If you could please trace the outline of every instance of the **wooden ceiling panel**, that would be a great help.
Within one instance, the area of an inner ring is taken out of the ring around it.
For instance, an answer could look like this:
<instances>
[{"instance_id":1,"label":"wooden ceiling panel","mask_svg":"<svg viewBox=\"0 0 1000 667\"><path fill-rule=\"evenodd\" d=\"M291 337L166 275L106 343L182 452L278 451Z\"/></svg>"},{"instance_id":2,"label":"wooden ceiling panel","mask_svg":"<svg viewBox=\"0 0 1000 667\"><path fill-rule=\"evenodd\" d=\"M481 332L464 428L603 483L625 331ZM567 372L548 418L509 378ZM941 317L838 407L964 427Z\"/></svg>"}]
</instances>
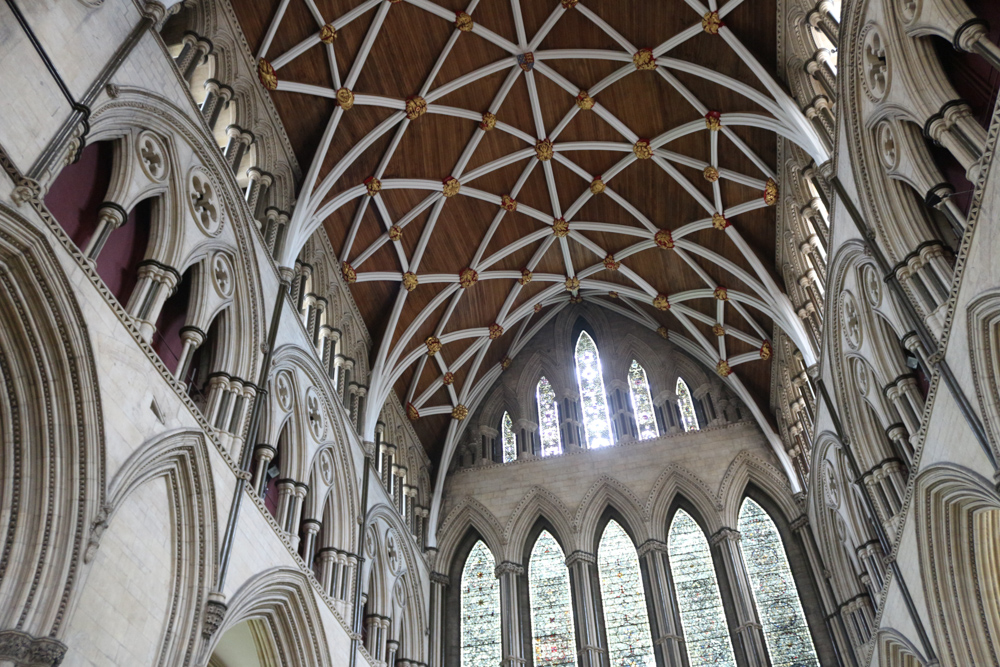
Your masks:
<instances>
[{"instance_id":1,"label":"wooden ceiling panel","mask_svg":"<svg viewBox=\"0 0 1000 667\"><path fill-rule=\"evenodd\" d=\"M437 182L456 174L463 191L448 200L437 199L405 225L401 239L368 251L384 237L386 224L399 221L439 190L384 187L378 198L350 201L323 221L335 251L352 262L368 254L356 269L362 278L350 288L375 341L373 355L383 345L396 347L404 358L433 334L489 327L513 293L509 315L555 285L537 278L522 287L512 277L484 280L428 307L451 284L430 282L430 274L454 275L470 264L480 272L521 270L545 247L533 270L562 276L600 265L608 252L653 289L668 295L720 285L739 291L760 292L717 262L693 252L653 247L619 258L627 248L653 235L620 201L625 201L658 228L676 230L715 213L717 188L725 209L762 198L761 188L722 178L714 188L701 171L712 160L711 139L718 138L718 167L763 182L767 175L723 132L713 135L703 126L660 147L673 155L665 168L655 160L635 160L631 150L559 150L569 142L632 144L632 135L649 140L703 116L685 95L693 95L709 109L769 114L714 74L705 78L670 67L668 71L687 91L680 91L657 71L634 71L630 52L600 25L605 21L636 48L656 47L702 19L682 0L637 1L589 0L567 10L557 1L516 3L529 42L554 12L557 22L535 49L536 65L529 75L510 64L431 101L432 110L404 125L392 125L357 156L347 157L411 96L439 88L492 63L512 60L503 44L520 42L511 0L481 0L472 13L478 31L486 28L507 42L491 43L483 34L459 32L450 16L467 8L465 0L433 0L449 18L409 2L379 5L339 29L333 47L340 79L357 70L354 93L391 99L358 104L342 114L332 142L321 158L320 179L336 168L340 176L323 197L326 201L384 168L381 179L422 179ZM335 105L331 99L277 90L272 95L303 169L312 161ZM431 391L421 408L449 407L455 402L449 388L434 385L441 374L440 362L454 365L463 352L480 343L473 337L447 344L440 355L401 369L393 388L403 402ZM767 96L767 89L722 38L699 32L660 58L680 58L736 80ZM775 69L775 0L744 2L724 20L768 71ZM733 226L774 277L774 210L763 207L732 217ZM589 187L590 177L607 176L624 158L629 164L606 180L608 192L587 197L570 223L598 222L640 232L579 230L561 241L549 229L556 208L566 213ZM280 68L279 79L334 89L326 47L317 44ZM508 354L523 323L508 320L503 336L488 342L481 366L473 372L474 358L455 370L454 395L459 396ZM303 0L291 0L266 57L274 59L319 29ZM726 233L709 227L683 237L754 276L754 267ZM263 0L235 6L250 44L259 48L280 0ZM754 127L726 125L771 170L776 164L775 134ZM422 417L414 426L433 460L437 460L453 420L445 414ZM725 322L757 340L756 326L771 332L771 314L747 308L750 324L732 302L725 304ZM677 335L686 335L683 312L655 310L651 297L634 301L635 307ZM403 292L399 279L364 281L365 272L400 272L402 260L412 265L422 247L415 273L425 279L411 292ZM738 366L739 377L766 403L770 368L759 362ZM516 76L495 115L515 133L496 128L484 133L478 124L512 74ZM553 135L559 158L539 163L533 150L513 161L510 155L533 148L537 136ZM619 288L644 289L623 271L601 268L587 277ZM496 196L516 191L518 212L505 212L491 233L501 208L474 196L474 189ZM348 0L328 0L318 7L333 24L356 5ZM576 89L588 90L614 122L575 105ZM714 322L718 301L708 297L684 303ZM387 12L363 64L359 60L363 44L381 10ZM725 340L728 357L752 351L754 346L729 334ZM718 342L709 323L693 320L691 325L713 350ZM584 49L597 57L548 59L553 49ZM626 299L593 294L587 289L584 300L631 308ZM463 176L500 160L509 162L470 181ZM511 245L540 229L545 234L511 252ZM574 308L560 278L557 303ZM434 113L433 105L451 107L470 117ZM559 304L530 313L528 328ZM398 323L390 314L401 295L406 296ZM360 204L367 207L347 249ZM598 84L621 70L625 75L597 91ZM569 92L547 74L550 70L570 83ZM453 41L450 52L435 73L440 53ZM540 212L544 221L527 215L528 206ZM612 61L599 51L621 54ZM408 341L400 338L416 322Z\"/></svg>"}]
</instances>

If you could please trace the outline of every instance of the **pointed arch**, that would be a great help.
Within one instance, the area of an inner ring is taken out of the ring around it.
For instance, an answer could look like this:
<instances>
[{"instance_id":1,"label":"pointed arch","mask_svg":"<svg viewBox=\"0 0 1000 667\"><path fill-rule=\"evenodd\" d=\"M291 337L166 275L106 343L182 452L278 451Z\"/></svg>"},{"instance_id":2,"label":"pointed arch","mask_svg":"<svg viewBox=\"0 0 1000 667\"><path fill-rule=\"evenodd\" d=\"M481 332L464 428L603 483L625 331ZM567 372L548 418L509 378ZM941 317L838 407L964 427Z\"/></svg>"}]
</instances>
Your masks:
<instances>
[{"instance_id":1,"label":"pointed arch","mask_svg":"<svg viewBox=\"0 0 1000 667\"><path fill-rule=\"evenodd\" d=\"M624 528L615 519L610 519L605 526L597 550L597 563L609 660L610 665L644 665L651 667L655 662L652 639L647 611L647 604L636 546Z\"/></svg>"},{"instance_id":2,"label":"pointed arch","mask_svg":"<svg viewBox=\"0 0 1000 667\"><path fill-rule=\"evenodd\" d=\"M704 523L704 527L709 534L713 534L723 527L721 516L722 505L705 482L693 472L677 464L671 464L664 469L655 482L648 497L644 513L655 532L652 537L665 540L667 527L671 521L672 513L680 500L688 501Z\"/></svg>"},{"instance_id":3,"label":"pointed arch","mask_svg":"<svg viewBox=\"0 0 1000 667\"><path fill-rule=\"evenodd\" d=\"M463 667L493 667L502 661L501 641L500 596L499 584L495 573L496 563L492 553L482 540L477 540L466 558L462 571L460 585L460 626L461 630L460 663Z\"/></svg>"},{"instance_id":4,"label":"pointed arch","mask_svg":"<svg viewBox=\"0 0 1000 667\"><path fill-rule=\"evenodd\" d=\"M741 549L773 667L820 666L800 599L781 537L774 522L763 508L751 498L744 499L737 526L741 537Z\"/></svg>"},{"instance_id":5,"label":"pointed arch","mask_svg":"<svg viewBox=\"0 0 1000 667\"><path fill-rule=\"evenodd\" d=\"M540 442L540 455L544 457L560 454L563 450L560 433L558 402L551 382L543 375L536 384L536 400L538 419L538 430Z\"/></svg>"},{"instance_id":6,"label":"pointed arch","mask_svg":"<svg viewBox=\"0 0 1000 667\"><path fill-rule=\"evenodd\" d=\"M543 529L536 539L528 560L527 575L530 606L531 635L535 667L567 667L576 665L576 646L569 576L563 549L551 533Z\"/></svg>"},{"instance_id":7,"label":"pointed arch","mask_svg":"<svg viewBox=\"0 0 1000 667\"><path fill-rule=\"evenodd\" d=\"M595 342L586 330L582 330L576 341L574 355L577 385L580 393L580 403L588 448L598 448L613 445L613 440L600 355Z\"/></svg>"},{"instance_id":8,"label":"pointed arch","mask_svg":"<svg viewBox=\"0 0 1000 667\"><path fill-rule=\"evenodd\" d=\"M894 629L880 629L877 636L879 662L877 667L925 667L926 663L921 654L906 638Z\"/></svg>"},{"instance_id":9,"label":"pointed arch","mask_svg":"<svg viewBox=\"0 0 1000 667\"><path fill-rule=\"evenodd\" d=\"M568 554L577 549L577 545L566 542L575 535L569 511L553 493L536 485L530 489L518 504L508 520L505 530L507 548L512 560L519 561L531 548L530 540L537 536L540 523L549 530L565 549Z\"/></svg>"},{"instance_id":10,"label":"pointed arch","mask_svg":"<svg viewBox=\"0 0 1000 667\"><path fill-rule=\"evenodd\" d=\"M228 609L221 624L206 647L206 654L210 655L221 638L228 631L245 620L259 619L269 626L280 660L280 664L290 667L332 667L328 646L323 640L322 622L313 591L305 575L298 568L279 567L258 574L246 581L230 599Z\"/></svg>"},{"instance_id":11,"label":"pointed arch","mask_svg":"<svg viewBox=\"0 0 1000 667\"><path fill-rule=\"evenodd\" d=\"M637 360L633 359L628 370L628 382L631 401L639 440L643 440L657 437L659 432L652 399L652 394L645 369L639 364Z\"/></svg>"},{"instance_id":12,"label":"pointed arch","mask_svg":"<svg viewBox=\"0 0 1000 667\"><path fill-rule=\"evenodd\" d=\"M1000 608L995 594L1000 577L1000 502L990 482L973 471L951 464L939 464L924 470L916 479L914 491L916 538L926 598L931 609L931 620L942 665L953 667L965 665L991 665L1000 662L999 628Z\"/></svg>"},{"instance_id":13,"label":"pointed arch","mask_svg":"<svg viewBox=\"0 0 1000 667\"><path fill-rule=\"evenodd\" d=\"M685 432L701 430L695 409L693 396L687 382L679 375L675 387L675 392L677 396L677 402L682 424Z\"/></svg>"},{"instance_id":14,"label":"pointed arch","mask_svg":"<svg viewBox=\"0 0 1000 667\"><path fill-rule=\"evenodd\" d=\"M608 517L609 511L619 521L637 544L643 544L650 536L644 519L640 501L625 484L607 475L602 475L591 487L581 502L574 518L574 525L577 531L582 537L583 547L588 551L595 548ZM593 545L587 542L593 538Z\"/></svg>"},{"instance_id":15,"label":"pointed arch","mask_svg":"<svg viewBox=\"0 0 1000 667\"><path fill-rule=\"evenodd\" d=\"M693 665L722 665L728 667L736 666L725 613L708 541L702 528L684 508L677 508L668 530L667 545L670 567L674 582L677 600L689 663Z\"/></svg>"},{"instance_id":16,"label":"pointed arch","mask_svg":"<svg viewBox=\"0 0 1000 667\"><path fill-rule=\"evenodd\" d=\"M512 420L509 412L505 411L504 412L500 422L501 459L503 463L509 463L517 459L517 442Z\"/></svg>"},{"instance_id":17,"label":"pointed arch","mask_svg":"<svg viewBox=\"0 0 1000 667\"><path fill-rule=\"evenodd\" d=\"M504 528L488 508L475 498L468 496L457 500L457 504L449 513L442 523L439 531L438 558L444 563L451 563L459 554L466 535L472 531L489 547L494 557L498 562L503 559Z\"/></svg>"}]
</instances>

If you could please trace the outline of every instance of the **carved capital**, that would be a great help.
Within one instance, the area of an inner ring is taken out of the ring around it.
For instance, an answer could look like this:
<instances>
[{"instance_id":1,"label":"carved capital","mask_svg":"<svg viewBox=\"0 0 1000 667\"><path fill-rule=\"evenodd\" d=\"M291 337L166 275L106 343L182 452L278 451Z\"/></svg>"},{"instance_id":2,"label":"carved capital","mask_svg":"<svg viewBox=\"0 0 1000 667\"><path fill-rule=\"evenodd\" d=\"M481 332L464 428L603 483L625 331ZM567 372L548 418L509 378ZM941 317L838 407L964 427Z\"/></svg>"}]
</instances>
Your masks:
<instances>
[{"instance_id":1,"label":"carved capital","mask_svg":"<svg viewBox=\"0 0 1000 667\"><path fill-rule=\"evenodd\" d=\"M67 650L67 646L58 640L46 637L36 638L27 633L16 630L0 631L0 662L11 662L18 665L56 666L60 664Z\"/></svg>"},{"instance_id":2,"label":"carved capital","mask_svg":"<svg viewBox=\"0 0 1000 667\"><path fill-rule=\"evenodd\" d=\"M741 534L738 530L728 527L724 527L709 538L709 542L711 546L715 546L724 541L728 541L739 542L741 538Z\"/></svg>"},{"instance_id":3,"label":"carved capital","mask_svg":"<svg viewBox=\"0 0 1000 667\"><path fill-rule=\"evenodd\" d=\"M221 625L228 607L222 594L217 592L213 592L209 594L205 604L204 619L202 635L205 640L209 640Z\"/></svg>"},{"instance_id":4,"label":"carved capital","mask_svg":"<svg viewBox=\"0 0 1000 667\"><path fill-rule=\"evenodd\" d=\"M569 554L566 558L565 562L567 567L571 567L579 562L584 562L590 564L596 564L596 556L593 554L579 550L576 550Z\"/></svg>"},{"instance_id":5,"label":"carved capital","mask_svg":"<svg viewBox=\"0 0 1000 667\"><path fill-rule=\"evenodd\" d=\"M523 575L525 571L524 567L522 565L509 561L503 561L495 567L495 575L498 579L505 574L510 573L519 576Z\"/></svg>"}]
</instances>

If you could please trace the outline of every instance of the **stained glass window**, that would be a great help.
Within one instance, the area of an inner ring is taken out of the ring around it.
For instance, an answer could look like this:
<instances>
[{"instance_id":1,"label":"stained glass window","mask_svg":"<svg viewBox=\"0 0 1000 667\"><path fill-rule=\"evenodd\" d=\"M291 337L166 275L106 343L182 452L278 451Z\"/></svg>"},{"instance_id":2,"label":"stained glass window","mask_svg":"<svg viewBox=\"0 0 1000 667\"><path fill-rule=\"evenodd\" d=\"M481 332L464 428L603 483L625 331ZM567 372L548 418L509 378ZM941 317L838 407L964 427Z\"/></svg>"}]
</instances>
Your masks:
<instances>
[{"instance_id":1,"label":"stained glass window","mask_svg":"<svg viewBox=\"0 0 1000 667\"><path fill-rule=\"evenodd\" d=\"M541 449L540 456L546 456L560 454L562 450L560 435L558 409L554 391L549 381L544 376L539 380L536 390L536 398L538 406L539 422L539 433Z\"/></svg>"},{"instance_id":2,"label":"stained glass window","mask_svg":"<svg viewBox=\"0 0 1000 667\"><path fill-rule=\"evenodd\" d=\"M535 667L567 667L576 665L575 636L569 586L569 579L563 551L553 536L544 530L539 536L531 553L528 570L531 624Z\"/></svg>"},{"instance_id":3,"label":"stained glass window","mask_svg":"<svg viewBox=\"0 0 1000 667\"><path fill-rule=\"evenodd\" d=\"M709 546L702 530L690 515L683 510L677 510L668 533L668 552L690 667L722 666L735 667L736 664Z\"/></svg>"},{"instance_id":4,"label":"stained glass window","mask_svg":"<svg viewBox=\"0 0 1000 667\"><path fill-rule=\"evenodd\" d=\"M462 573L461 592L461 667L495 667L502 659L499 585L495 575L495 560L486 545L480 540L474 546L467 559Z\"/></svg>"},{"instance_id":5,"label":"stained glass window","mask_svg":"<svg viewBox=\"0 0 1000 667\"><path fill-rule=\"evenodd\" d=\"M655 661L638 558L633 542L621 526L612 520L606 526L599 545L598 554L598 564L610 663L611 667L654 667Z\"/></svg>"},{"instance_id":6,"label":"stained glass window","mask_svg":"<svg viewBox=\"0 0 1000 667\"><path fill-rule=\"evenodd\" d=\"M771 518L754 500L747 498L743 502L738 523L743 555L773 667L818 667L819 663L779 533Z\"/></svg>"},{"instance_id":7,"label":"stained glass window","mask_svg":"<svg viewBox=\"0 0 1000 667\"><path fill-rule=\"evenodd\" d=\"M637 361L633 360L628 372L630 392L638 434L640 440L654 438L659 435L649 386L645 370Z\"/></svg>"},{"instance_id":8,"label":"stained glass window","mask_svg":"<svg viewBox=\"0 0 1000 667\"><path fill-rule=\"evenodd\" d=\"M675 390L678 398L677 400L684 430L687 431L695 431L699 430L699 426L692 399L688 386L684 380L679 376Z\"/></svg>"},{"instance_id":9,"label":"stained glass window","mask_svg":"<svg viewBox=\"0 0 1000 667\"><path fill-rule=\"evenodd\" d=\"M517 444L512 421L509 413L505 411L501 421L502 455L503 464L513 461L517 458Z\"/></svg>"},{"instance_id":10,"label":"stained glass window","mask_svg":"<svg viewBox=\"0 0 1000 667\"><path fill-rule=\"evenodd\" d=\"M576 370L588 448L599 448L612 444L611 427L607 405L600 358L596 344L585 330L579 337L575 349Z\"/></svg>"}]
</instances>

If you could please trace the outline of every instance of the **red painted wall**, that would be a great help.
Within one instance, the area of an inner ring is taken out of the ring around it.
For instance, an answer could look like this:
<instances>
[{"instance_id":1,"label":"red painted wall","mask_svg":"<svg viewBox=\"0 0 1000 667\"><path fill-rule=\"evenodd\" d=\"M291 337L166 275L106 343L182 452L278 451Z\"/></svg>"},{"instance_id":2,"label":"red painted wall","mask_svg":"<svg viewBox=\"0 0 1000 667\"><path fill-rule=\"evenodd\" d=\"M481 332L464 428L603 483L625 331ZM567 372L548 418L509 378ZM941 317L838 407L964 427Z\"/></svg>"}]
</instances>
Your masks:
<instances>
[{"instance_id":1,"label":"red painted wall","mask_svg":"<svg viewBox=\"0 0 1000 667\"><path fill-rule=\"evenodd\" d=\"M109 187L113 161L113 148L111 142L97 142L86 147L82 153L79 161L64 168L54 182L45 198L46 205L66 232L79 248L84 248L89 240L97 223L97 214Z\"/></svg>"},{"instance_id":2,"label":"red painted wall","mask_svg":"<svg viewBox=\"0 0 1000 667\"><path fill-rule=\"evenodd\" d=\"M69 236L81 250L85 249L96 228L100 206L105 200L109 186L113 164L113 142L98 142L85 147L79 161L64 168L55 181L45 199L46 205ZM148 246L153 205L151 199L139 203L129 214L125 223L110 235L96 262L96 270L106 285L122 305L126 305L137 281L138 265L144 258Z\"/></svg>"}]
</instances>

